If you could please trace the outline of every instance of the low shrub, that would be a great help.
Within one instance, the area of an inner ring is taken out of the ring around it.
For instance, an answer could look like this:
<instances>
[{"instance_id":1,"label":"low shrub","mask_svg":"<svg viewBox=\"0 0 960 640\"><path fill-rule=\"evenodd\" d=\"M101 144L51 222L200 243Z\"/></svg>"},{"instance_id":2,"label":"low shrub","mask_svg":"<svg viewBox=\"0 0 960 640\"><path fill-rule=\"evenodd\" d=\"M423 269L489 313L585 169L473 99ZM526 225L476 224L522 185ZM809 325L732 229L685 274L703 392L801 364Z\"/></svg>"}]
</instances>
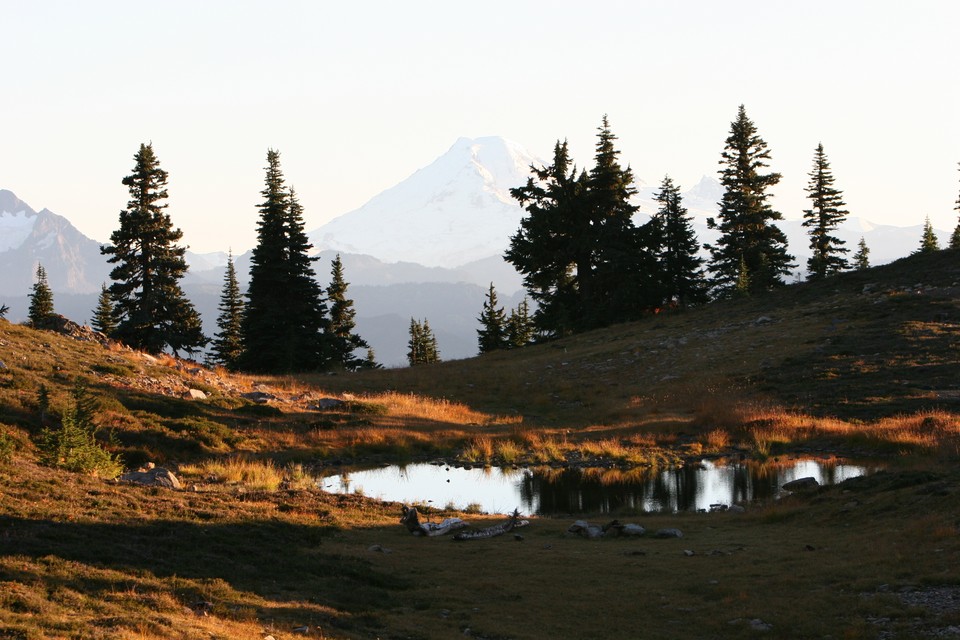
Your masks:
<instances>
[{"instance_id":1,"label":"low shrub","mask_svg":"<svg viewBox=\"0 0 960 640\"><path fill-rule=\"evenodd\" d=\"M78 384L72 395L72 403L63 411L59 427L42 429L38 439L41 463L75 472L91 474L106 478L115 478L122 470L122 465L118 457L105 450L97 441L96 436L97 428L93 421L92 400L85 389Z\"/></svg>"}]
</instances>

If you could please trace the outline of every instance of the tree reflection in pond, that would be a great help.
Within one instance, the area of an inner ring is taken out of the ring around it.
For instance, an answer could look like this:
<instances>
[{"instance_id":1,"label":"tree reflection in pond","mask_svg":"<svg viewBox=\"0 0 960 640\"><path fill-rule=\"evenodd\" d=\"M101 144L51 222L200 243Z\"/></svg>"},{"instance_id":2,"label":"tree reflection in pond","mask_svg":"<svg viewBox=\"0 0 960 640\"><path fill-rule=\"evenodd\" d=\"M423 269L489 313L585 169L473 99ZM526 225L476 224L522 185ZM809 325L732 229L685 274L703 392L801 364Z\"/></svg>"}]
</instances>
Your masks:
<instances>
[{"instance_id":1,"label":"tree reflection in pond","mask_svg":"<svg viewBox=\"0 0 960 640\"><path fill-rule=\"evenodd\" d=\"M405 503L426 502L438 507L453 506L462 509L474 503L487 513L508 513L518 506L524 513L543 514L596 512L605 513L626 509L651 512L670 512L706 509L715 504L727 505L772 500L782 493L781 486L794 479L811 476L825 485L877 471L876 465L854 464L845 461L808 459L779 462L718 464L706 461L698 465L664 469L638 468L625 470L598 468L468 469L426 464L386 467L325 478L322 487L334 493L361 491L368 496Z\"/></svg>"}]
</instances>

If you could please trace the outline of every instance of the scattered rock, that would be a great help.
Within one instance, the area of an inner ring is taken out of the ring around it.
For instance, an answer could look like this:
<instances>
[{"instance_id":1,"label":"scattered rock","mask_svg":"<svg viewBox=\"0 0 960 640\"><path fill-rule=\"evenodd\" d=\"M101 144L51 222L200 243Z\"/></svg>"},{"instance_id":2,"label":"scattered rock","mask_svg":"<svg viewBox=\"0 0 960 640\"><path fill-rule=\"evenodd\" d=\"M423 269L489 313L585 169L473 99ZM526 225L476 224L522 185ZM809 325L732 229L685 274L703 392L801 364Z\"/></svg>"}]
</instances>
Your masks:
<instances>
[{"instance_id":1,"label":"scattered rock","mask_svg":"<svg viewBox=\"0 0 960 640\"><path fill-rule=\"evenodd\" d=\"M782 488L787 491L796 492L814 489L819 487L820 483L813 477L805 477L794 480L783 485Z\"/></svg>"},{"instance_id":2,"label":"scattered rock","mask_svg":"<svg viewBox=\"0 0 960 640\"><path fill-rule=\"evenodd\" d=\"M330 410L343 407L345 403L341 400L334 398L325 397L320 399L313 405L309 407L312 410Z\"/></svg>"},{"instance_id":3,"label":"scattered rock","mask_svg":"<svg viewBox=\"0 0 960 640\"><path fill-rule=\"evenodd\" d=\"M152 468L142 468L141 470L129 472L124 474L119 477L120 482L150 486L164 487L174 489L181 489L182 485L173 472L162 467L156 467Z\"/></svg>"},{"instance_id":4,"label":"scattered rock","mask_svg":"<svg viewBox=\"0 0 960 640\"><path fill-rule=\"evenodd\" d=\"M747 510L741 505L734 504L729 506L728 511L732 513L743 513Z\"/></svg>"},{"instance_id":5,"label":"scattered rock","mask_svg":"<svg viewBox=\"0 0 960 640\"><path fill-rule=\"evenodd\" d=\"M674 528L665 528L657 530L654 536L657 538L665 539L668 538L682 538L683 534L681 530Z\"/></svg>"},{"instance_id":6,"label":"scattered rock","mask_svg":"<svg viewBox=\"0 0 960 640\"><path fill-rule=\"evenodd\" d=\"M684 556L691 557L695 555L695 551L687 549L683 551Z\"/></svg>"},{"instance_id":7,"label":"scattered rock","mask_svg":"<svg viewBox=\"0 0 960 640\"><path fill-rule=\"evenodd\" d=\"M765 316L760 316L752 323L755 325L760 325L769 324L772 322L772 318Z\"/></svg>"},{"instance_id":8,"label":"scattered rock","mask_svg":"<svg viewBox=\"0 0 960 640\"><path fill-rule=\"evenodd\" d=\"M278 397L270 393L259 391L255 391L241 394L241 397L248 399L258 404L264 404L271 400L277 400Z\"/></svg>"},{"instance_id":9,"label":"scattered rock","mask_svg":"<svg viewBox=\"0 0 960 640\"><path fill-rule=\"evenodd\" d=\"M368 551L373 552L378 552L386 554L392 553L392 550L383 546L378 544L375 544L368 547Z\"/></svg>"},{"instance_id":10,"label":"scattered rock","mask_svg":"<svg viewBox=\"0 0 960 640\"><path fill-rule=\"evenodd\" d=\"M752 630L759 631L769 631L773 629L773 625L767 623L760 619L752 619L749 623Z\"/></svg>"},{"instance_id":11,"label":"scattered rock","mask_svg":"<svg viewBox=\"0 0 960 640\"><path fill-rule=\"evenodd\" d=\"M292 633L307 635L310 631L310 627L306 625L302 626L296 627L292 629Z\"/></svg>"},{"instance_id":12,"label":"scattered rock","mask_svg":"<svg viewBox=\"0 0 960 640\"><path fill-rule=\"evenodd\" d=\"M602 536L604 533L603 529L597 525L593 525L583 520L578 520L569 527L567 531L568 533L582 536L591 539L596 539Z\"/></svg>"},{"instance_id":13,"label":"scattered rock","mask_svg":"<svg viewBox=\"0 0 960 640\"><path fill-rule=\"evenodd\" d=\"M202 400L207 398L207 394L201 390L190 388L186 394L186 397L190 399Z\"/></svg>"},{"instance_id":14,"label":"scattered rock","mask_svg":"<svg viewBox=\"0 0 960 640\"><path fill-rule=\"evenodd\" d=\"M86 326L82 326L71 320L59 314L52 314L43 324L40 328L55 332L78 341L87 342L96 342L104 346L109 346L112 342L106 335Z\"/></svg>"},{"instance_id":15,"label":"scattered rock","mask_svg":"<svg viewBox=\"0 0 960 640\"><path fill-rule=\"evenodd\" d=\"M618 527L618 534L620 535L636 537L642 536L646 533L646 529L640 525L631 523L627 523Z\"/></svg>"}]
</instances>

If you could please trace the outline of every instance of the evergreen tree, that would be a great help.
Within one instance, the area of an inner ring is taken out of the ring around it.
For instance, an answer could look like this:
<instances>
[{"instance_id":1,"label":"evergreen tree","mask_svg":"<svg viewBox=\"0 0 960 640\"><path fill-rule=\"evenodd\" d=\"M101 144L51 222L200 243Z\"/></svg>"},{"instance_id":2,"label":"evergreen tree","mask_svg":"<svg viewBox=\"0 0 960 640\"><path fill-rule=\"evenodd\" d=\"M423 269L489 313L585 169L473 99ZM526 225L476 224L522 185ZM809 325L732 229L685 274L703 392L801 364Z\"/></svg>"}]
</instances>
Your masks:
<instances>
[{"instance_id":1,"label":"evergreen tree","mask_svg":"<svg viewBox=\"0 0 960 640\"><path fill-rule=\"evenodd\" d=\"M210 361L224 366L231 370L236 369L243 351L242 328L244 305L236 274L232 250L228 255L228 260L218 308L219 314L217 320L219 331L212 342Z\"/></svg>"},{"instance_id":2,"label":"evergreen tree","mask_svg":"<svg viewBox=\"0 0 960 640\"><path fill-rule=\"evenodd\" d=\"M583 240L588 243L585 249L592 268L589 278L583 279L587 286L582 294L580 329L588 329L637 318L644 312L659 305L662 297L659 288L656 257L650 247L653 237L651 226L639 229L633 224L633 217L639 208L629 201L636 193L631 167L622 168L619 162L619 152L614 146L616 137L611 131L608 119L605 115L598 133L594 166L589 173L586 186L590 225Z\"/></svg>"},{"instance_id":3,"label":"evergreen tree","mask_svg":"<svg viewBox=\"0 0 960 640\"><path fill-rule=\"evenodd\" d=\"M956 249L960 248L960 220L952 233L949 245L950 248ZM959 195L955 205L955 209L960 215L960 197Z\"/></svg>"},{"instance_id":4,"label":"evergreen tree","mask_svg":"<svg viewBox=\"0 0 960 640\"><path fill-rule=\"evenodd\" d=\"M435 337L429 326L428 322L425 318L422 323L412 318L409 331L410 337L408 344L408 361L410 366L415 366L439 362L439 354Z\"/></svg>"},{"instance_id":5,"label":"evergreen tree","mask_svg":"<svg viewBox=\"0 0 960 640\"><path fill-rule=\"evenodd\" d=\"M373 348L369 348L367 351L366 356L362 365L361 368L366 369L380 369L384 367L376 361L376 356Z\"/></svg>"},{"instance_id":6,"label":"evergreen tree","mask_svg":"<svg viewBox=\"0 0 960 640\"><path fill-rule=\"evenodd\" d=\"M108 336L112 336L116 328L116 324L114 318L113 303L108 289L105 283L103 283L99 294L97 307L95 308L91 324L94 329Z\"/></svg>"},{"instance_id":7,"label":"evergreen tree","mask_svg":"<svg viewBox=\"0 0 960 640\"><path fill-rule=\"evenodd\" d=\"M9 312L9 308L8 305L4 304L0 304L0 319L5 319L8 312Z\"/></svg>"},{"instance_id":8,"label":"evergreen tree","mask_svg":"<svg viewBox=\"0 0 960 640\"><path fill-rule=\"evenodd\" d=\"M663 287L662 294L664 303L674 301L681 305L701 303L707 301L707 287L702 267L704 261L698 254L700 246L692 225L692 219L683 205L679 187L675 185L670 177L666 175L654 200L660 203L659 211L652 217L651 224L655 239L654 246L657 253L660 275Z\"/></svg>"},{"instance_id":9,"label":"evergreen tree","mask_svg":"<svg viewBox=\"0 0 960 640\"><path fill-rule=\"evenodd\" d=\"M725 295L736 289L739 282L747 281L749 294L762 292L783 284L783 276L789 273L793 256L788 254L786 235L772 222L782 219L782 215L770 207L767 190L778 183L781 177L780 173L764 173L770 156L766 142L758 136L756 126L746 115L745 108L740 105L737 119L732 124L721 159L721 182L725 190L720 203L718 219L708 218L708 226L719 231L720 236L714 245L707 245L712 257L708 268L713 274L713 288L718 295ZM741 264L746 272L741 274Z\"/></svg>"},{"instance_id":10,"label":"evergreen tree","mask_svg":"<svg viewBox=\"0 0 960 640\"><path fill-rule=\"evenodd\" d=\"M101 246L101 253L109 255L108 262L115 265L110 275L113 283L108 290L114 303L113 316L116 326L114 336L129 346L152 353L159 353L170 347L174 354L182 350L191 353L203 347L209 340L203 336L200 318L178 283L188 269L184 258L185 248L176 244L182 237L182 231L174 228L170 216L165 213L167 193L166 187L168 175L160 166L151 144L142 144L134 157L135 165L133 173L122 180L123 184L128 187L131 199L119 215L120 228L111 234L111 245Z\"/></svg>"},{"instance_id":11,"label":"evergreen tree","mask_svg":"<svg viewBox=\"0 0 960 640\"><path fill-rule=\"evenodd\" d=\"M806 190L812 203L812 208L804 211L804 226L808 228L812 255L808 260L807 265L810 279L818 279L833 275L848 268L847 260L842 254L848 253L843 241L832 234L846 218L848 213L843 207L842 192L834 188L834 178L821 142L815 151L814 164Z\"/></svg>"},{"instance_id":12,"label":"evergreen tree","mask_svg":"<svg viewBox=\"0 0 960 640\"><path fill-rule=\"evenodd\" d=\"M655 255L649 250L650 229L636 227L631 220L637 208L629 202L634 192L632 171L621 167L608 121L604 116L599 132L594 166L590 173L578 172L571 162L566 142L555 144L553 165L544 168L531 167L533 175L525 185L510 191L527 212L504 257L523 275L525 288L538 305L533 321L545 336L556 337L634 318L657 304Z\"/></svg>"},{"instance_id":13,"label":"evergreen tree","mask_svg":"<svg viewBox=\"0 0 960 640\"><path fill-rule=\"evenodd\" d=\"M355 312L352 300L346 297L348 283L344 280L343 265L338 253L331 267L331 281L326 291L330 311L329 332L331 366L338 367L351 371L361 368L365 361L355 355L356 350L369 349L369 345L355 331Z\"/></svg>"},{"instance_id":14,"label":"evergreen tree","mask_svg":"<svg viewBox=\"0 0 960 640\"><path fill-rule=\"evenodd\" d=\"M53 294L48 284L46 272L42 265L38 264L36 272L36 280L29 295L30 301L28 316L31 325L36 328L46 328L55 312L54 311Z\"/></svg>"},{"instance_id":15,"label":"evergreen tree","mask_svg":"<svg viewBox=\"0 0 960 640\"><path fill-rule=\"evenodd\" d=\"M493 283L491 282L483 307L481 315L478 319L481 324L481 328L477 330L479 347L479 353L483 354L502 349L507 348L508 344L507 337L507 319L503 308L498 306L497 296Z\"/></svg>"},{"instance_id":16,"label":"evergreen tree","mask_svg":"<svg viewBox=\"0 0 960 640\"><path fill-rule=\"evenodd\" d=\"M529 305L525 297L517 307L511 310L507 323L507 340L509 348L519 348L527 345L533 342L535 330L533 322L529 312Z\"/></svg>"},{"instance_id":17,"label":"evergreen tree","mask_svg":"<svg viewBox=\"0 0 960 640\"><path fill-rule=\"evenodd\" d=\"M574 332L576 319L581 315L580 293L584 287L581 282L590 272L590 258L583 241L589 227L585 204L586 173L577 174L576 167L570 163L567 142L555 144L553 164L541 168L531 167L533 174L525 185L511 190L511 194L527 212L505 255L505 259L512 264L523 277L525 288L538 305L533 321L547 336L558 337Z\"/></svg>"},{"instance_id":18,"label":"evergreen tree","mask_svg":"<svg viewBox=\"0 0 960 640\"><path fill-rule=\"evenodd\" d=\"M861 238L858 244L858 249L852 258L854 269L858 271L862 271L870 268L869 257L870 250L865 241L864 237Z\"/></svg>"},{"instance_id":19,"label":"evergreen tree","mask_svg":"<svg viewBox=\"0 0 960 640\"><path fill-rule=\"evenodd\" d=\"M926 216L920 246L915 253L927 253L939 251L940 249L939 241L932 226L929 216Z\"/></svg>"},{"instance_id":20,"label":"evergreen tree","mask_svg":"<svg viewBox=\"0 0 960 640\"><path fill-rule=\"evenodd\" d=\"M302 217L303 211L292 190L287 189L280 165L280 153L272 149L267 152L265 186L261 194L264 200L259 209L258 242L252 253L247 301L242 323L243 350L238 365L240 369L268 373L278 373L324 369L328 358L326 305L308 253L312 247L307 238Z\"/></svg>"}]
</instances>

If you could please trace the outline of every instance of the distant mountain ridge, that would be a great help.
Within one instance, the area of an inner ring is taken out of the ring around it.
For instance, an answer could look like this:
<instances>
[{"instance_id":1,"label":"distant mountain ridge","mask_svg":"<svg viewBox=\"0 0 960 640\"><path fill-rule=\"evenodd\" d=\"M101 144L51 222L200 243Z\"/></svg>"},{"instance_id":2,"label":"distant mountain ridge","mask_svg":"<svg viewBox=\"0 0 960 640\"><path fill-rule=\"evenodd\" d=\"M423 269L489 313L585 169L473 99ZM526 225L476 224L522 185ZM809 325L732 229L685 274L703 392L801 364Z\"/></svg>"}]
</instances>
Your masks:
<instances>
[{"instance_id":1,"label":"distant mountain ridge","mask_svg":"<svg viewBox=\"0 0 960 640\"><path fill-rule=\"evenodd\" d=\"M21 295L30 289L34 281L37 263L42 264L46 270L49 284L53 290L74 293L90 293L99 290L102 282L106 280L109 270L100 252L100 244L86 237L65 218L46 209L36 212L8 190L0 190L0 295Z\"/></svg>"}]
</instances>

